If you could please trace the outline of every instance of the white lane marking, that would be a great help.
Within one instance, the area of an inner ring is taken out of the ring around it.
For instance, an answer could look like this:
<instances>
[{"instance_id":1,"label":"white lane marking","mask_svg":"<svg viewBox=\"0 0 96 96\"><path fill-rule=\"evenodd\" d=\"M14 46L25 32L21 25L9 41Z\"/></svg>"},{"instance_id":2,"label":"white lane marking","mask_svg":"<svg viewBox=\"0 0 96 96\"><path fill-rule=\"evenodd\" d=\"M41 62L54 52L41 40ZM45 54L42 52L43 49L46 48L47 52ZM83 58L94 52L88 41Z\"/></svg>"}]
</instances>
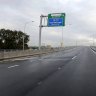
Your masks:
<instances>
[{"instance_id":1,"label":"white lane marking","mask_svg":"<svg viewBox=\"0 0 96 96\"><path fill-rule=\"evenodd\" d=\"M78 56L75 56L71 59L73 60Z\"/></svg>"},{"instance_id":2,"label":"white lane marking","mask_svg":"<svg viewBox=\"0 0 96 96\"><path fill-rule=\"evenodd\" d=\"M7 67L10 68L11 68L19 66L20 65L16 65L12 66Z\"/></svg>"},{"instance_id":3,"label":"white lane marking","mask_svg":"<svg viewBox=\"0 0 96 96\"><path fill-rule=\"evenodd\" d=\"M96 52L91 49L94 54L96 54Z\"/></svg>"}]
</instances>

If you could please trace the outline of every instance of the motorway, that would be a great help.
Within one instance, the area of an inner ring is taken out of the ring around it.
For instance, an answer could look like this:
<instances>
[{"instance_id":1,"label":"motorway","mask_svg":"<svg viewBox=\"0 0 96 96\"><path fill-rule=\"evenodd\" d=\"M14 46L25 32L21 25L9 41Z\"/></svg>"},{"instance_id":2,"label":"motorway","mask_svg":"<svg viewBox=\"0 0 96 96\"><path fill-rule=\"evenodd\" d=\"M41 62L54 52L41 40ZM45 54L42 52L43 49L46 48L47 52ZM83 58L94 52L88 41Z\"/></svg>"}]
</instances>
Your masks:
<instances>
[{"instance_id":1,"label":"motorway","mask_svg":"<svg viewBox=\"0 0 96 96\"><path fill-rule=\"evenodd\" d=\"M4 62L0 62L0 96L96 96L96 52L94 52L90 47L86 47L82 46L84 47L78 47L68 50L58 52L50 54L44 56L27 58L23 59L12 60Z\"/></svg>"}]
</instances>

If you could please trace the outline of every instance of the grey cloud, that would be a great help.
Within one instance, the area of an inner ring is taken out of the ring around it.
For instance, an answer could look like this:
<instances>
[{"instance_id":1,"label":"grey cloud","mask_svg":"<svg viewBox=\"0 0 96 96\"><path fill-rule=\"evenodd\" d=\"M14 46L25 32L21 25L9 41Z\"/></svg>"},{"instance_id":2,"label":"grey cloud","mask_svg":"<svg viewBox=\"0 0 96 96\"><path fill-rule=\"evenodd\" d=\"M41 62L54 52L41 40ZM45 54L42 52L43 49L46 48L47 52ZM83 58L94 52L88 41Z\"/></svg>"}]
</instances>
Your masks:
<instances>
[{"instance_id":1,"label":"grey cloud","mask_svg":"<svg viewBox=\"0 0 96 96\"><path fill-rule=\"evenodd\" d=\"M38 27L35 26L39 26L39 19L41 14L47 15L49 13L65 12L66 14L66 25L64 28L64 42L66 43L65 46L69 41L69 45L71 44L75 44L75 41L78 40L79 35L89 37L96 32L96 27L95 29L96 23L96 1L94 0L89 0L91 1L85 0L50 0L52 1L46 0L0 0L0 14L1 12L0 19L0 26L6 28L15 29L24 31L24 24L27 22L32 20L35 21L33 25L32 24L28 24L26 28L26 33L30 35L30 45L34 44L38 44ZM51 29L45 28L42 33L42 42L46 41L51 42L56 44L57 41L58 45L61 39L61 34L60 32L58 36L56 35L52 35L50 31L61 32L61 29L59 28L49 28ZM44 33L45 32L47 33Z\"/></svg>"}]
</instances>

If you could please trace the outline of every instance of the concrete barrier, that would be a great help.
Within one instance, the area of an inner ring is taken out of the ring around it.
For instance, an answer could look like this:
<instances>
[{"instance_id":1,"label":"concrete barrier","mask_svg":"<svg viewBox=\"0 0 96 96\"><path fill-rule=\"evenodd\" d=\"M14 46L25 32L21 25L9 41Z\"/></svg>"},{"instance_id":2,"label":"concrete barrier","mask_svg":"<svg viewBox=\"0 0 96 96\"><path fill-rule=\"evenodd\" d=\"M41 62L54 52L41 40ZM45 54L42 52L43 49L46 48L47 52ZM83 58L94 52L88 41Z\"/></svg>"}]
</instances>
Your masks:
<instances>
[{"instance_id":1,"label":"concrete barrier","mask_svg":"<svg viewBox=\"0 0 96 96\"><path fill-rule=\"evenodd\" d=\"M40 50L42 51L36 50L31 50L19 51L15 51L7 52L3 51L5 52L0 52L0 60L11 59L12 58L16 58L28 56L38 55L42 54L46 54L51 52L55 52L59 50L55 49L53 50Z\"/></svg>"},{"instance_id":2,"label":"concrete barrier","mask_svg":"<svg viewBox=\"0 0 96 96\"><path fill-rule=\"evenodd\" d=\"M39 55L46 54L54 52L62 51L67 50L74 48L75 47L69 47L71 48L67 47L66 48L62 48L48 49L44 50L44 49L40 51L38 50L30 50L18 51L4 52L6 51L0 52L0 60L4 60L9 59L22 57L31 56Z\"/></svg>"}]
</instances>

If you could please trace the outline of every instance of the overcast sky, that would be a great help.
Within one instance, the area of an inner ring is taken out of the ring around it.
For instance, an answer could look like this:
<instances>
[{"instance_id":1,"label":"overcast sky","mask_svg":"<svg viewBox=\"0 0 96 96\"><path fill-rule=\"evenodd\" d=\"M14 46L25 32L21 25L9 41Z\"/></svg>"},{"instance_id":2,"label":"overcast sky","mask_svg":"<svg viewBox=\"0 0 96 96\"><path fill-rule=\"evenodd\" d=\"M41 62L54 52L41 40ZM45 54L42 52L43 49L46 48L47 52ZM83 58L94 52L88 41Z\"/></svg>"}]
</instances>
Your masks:
<instances>
[{"instance_id":1,"label":"overcast sky","mask_svg":"<svg viewBox=\"0 0 96 96\"><path fill-rule=\"evenodd\" d=\"M94 43L96 40L95 41L96 33L96 0L0 0L0 28L3 28L15 30L19 30L24 31L24 27L26 22L28 22L25 31L29 36L30 34L30 40L29 45L38 45L38 40L39 28L38 28L41 14L46 15L50 13L66 13L66 25L63 29L63 35L64 45L76 45L76 41L78 44L79 45L88 45L93 43L93 36L94 38ZM55 27L53 28L43 28L42 33L42 44L45 45L60 46L60 43L62 39L62 27ZM30 22L33 21L35 22Z\"/></svg>"}]
</instances>

